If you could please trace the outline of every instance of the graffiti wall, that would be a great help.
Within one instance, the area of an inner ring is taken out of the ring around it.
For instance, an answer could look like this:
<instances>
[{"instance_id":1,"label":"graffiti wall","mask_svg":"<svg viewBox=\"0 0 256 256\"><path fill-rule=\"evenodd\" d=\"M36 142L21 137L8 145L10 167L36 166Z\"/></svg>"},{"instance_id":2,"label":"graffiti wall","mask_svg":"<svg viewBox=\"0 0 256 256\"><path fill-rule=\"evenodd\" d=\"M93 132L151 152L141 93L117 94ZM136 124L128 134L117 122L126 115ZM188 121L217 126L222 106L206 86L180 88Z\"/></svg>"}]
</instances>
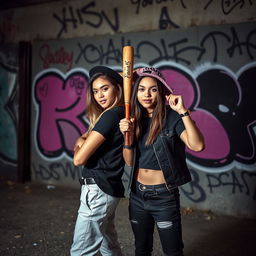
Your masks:
<instances>
[{"instance_id":1,"label":"graffiti wall","mask_svg":"<svg viewBox=\"0 0 256 256\"><path fill-rule=\"evenodd\" d=\"M133 32L153 30L171 30L199 26L248 22L256 21L256 3L252 0L235 0L231 1L223 0L121 0L67 0L63 1L55 1L29 7L21 7L14 10L4 10L0 12L0 42L16 42L21 41L58 39L109 34Z\"/></svg>"},{"instance_id":2,"label":"graffiti wall","mask_svg":"<svg viewBox=\"0 0 256 256\"><path fill-rule=\"evenodd\" d=\"M17 45L6 45L0 44L0 176L14 179L17 175L17 135L18 113L18 85L17 81L18 65L18 61L17 57L18 49Z\"/></svg>"},{"instance_id":3,"label":"graffiti wall","mask_svg":"<svg viewBox=\"0 0 256 256\"><path fill-rule=\"evenodd\" d=\"M77 185L77 179L81 170L72 164L72 147L76 138L87 129L88 124L84 116L85 106L85 95L87 87L89 69L96 65L107 65L119 71L121 70L122 48L128 41L134 46L135 58L135 68L146 65L157 67L162 71L168 83L173 89L175 94L182 94L187 108L191 109L192 117L200 128L205 138L206 148L203 152L195 153L187 149L187 161L193 177L193 182L181 188L182 198L182 204L203 209L209 209L234 215L244 215L251 216L256 215L256 156L255 148L256 140L256 115L255 111L256 79L256 26L252 23L243 24L215 26L194 28L169 32L160 31L143 33L118 34L113 36L84 37L76 39L41 42L36 43L33 48L33 68L32 155L32 171L33 179L46 183Z\"/></svg>"}]
</instances>

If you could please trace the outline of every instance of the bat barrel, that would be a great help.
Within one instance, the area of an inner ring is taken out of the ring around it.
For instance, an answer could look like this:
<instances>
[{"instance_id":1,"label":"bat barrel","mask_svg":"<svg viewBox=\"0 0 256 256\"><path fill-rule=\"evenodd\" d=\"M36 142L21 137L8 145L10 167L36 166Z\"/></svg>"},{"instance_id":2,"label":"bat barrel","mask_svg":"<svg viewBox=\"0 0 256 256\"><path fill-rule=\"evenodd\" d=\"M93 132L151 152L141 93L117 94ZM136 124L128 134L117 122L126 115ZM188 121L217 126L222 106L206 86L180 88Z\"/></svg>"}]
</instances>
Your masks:
<instances>
[{"instance_id":1,"label":"bat barrel","mask_svg":"<svg viewBox=\"0 0 256 256\"><path fill-rule=\"evenodd\" d=\"M123 49L123 90L124 94L125 112L125 117L128 119L130 119L130 102L132 89L133 69L133 54L134 56L133 47L131 46L124 46ZM128 133L126 133L125 136L125 145L130 145L130 143Z\"/></svg>"}]
</instances>

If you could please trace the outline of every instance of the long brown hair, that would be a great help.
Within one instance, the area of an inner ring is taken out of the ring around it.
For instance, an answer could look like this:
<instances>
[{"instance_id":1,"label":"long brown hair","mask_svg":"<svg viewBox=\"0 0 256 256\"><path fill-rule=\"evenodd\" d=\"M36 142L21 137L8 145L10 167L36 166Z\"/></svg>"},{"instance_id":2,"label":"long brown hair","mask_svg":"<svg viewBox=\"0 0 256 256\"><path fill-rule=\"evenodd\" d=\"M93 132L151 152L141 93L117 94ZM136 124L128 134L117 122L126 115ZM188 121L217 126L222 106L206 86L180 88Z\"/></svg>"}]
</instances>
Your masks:
<instances>
[{"instance_id":1,"label":"long brown hair","mask_svg":"<svg viewBox=\"0 0 256 256\"><path fill-rule=\"evenodd\" d=\"M88 83L88 86L86 98L86 115L89 120L89 131L92 129L102 114L107 110L113 107L118 106L122 106L124 103L122 86L114 79L106 74L102 73L95 73L90 79ZM102 108L97 102L94 97L93 90L93 83L95 79L99 78L100 77L108 81L113 85L116 91L116 99L112 105L106 109Z\"/></svg>"},{"instance_id":2,"label":"long brown hair","mask_svg":"<svg viewBox=\"0 0 256 256\"><path fill-rule=\"evenodd\" d=\"M153 143L157 136L160 132L163 127L163 123L166 115L165 97L165 93L164 86L161 82L154 78L156 80L157 84L158 93L157 96L157 103L153 112L151 125L150 126L150 130L145 145L149 145ZM146 117L147 113L146 109L139 103L137 96L138 89L140 82L145 76L139 78L136 82L134 86L133 92L131 100L131 115L134 117L135 121L135 136L137 140L139 139L142 134L142 129L145 117Z\"/></svg>"}]
</instances>

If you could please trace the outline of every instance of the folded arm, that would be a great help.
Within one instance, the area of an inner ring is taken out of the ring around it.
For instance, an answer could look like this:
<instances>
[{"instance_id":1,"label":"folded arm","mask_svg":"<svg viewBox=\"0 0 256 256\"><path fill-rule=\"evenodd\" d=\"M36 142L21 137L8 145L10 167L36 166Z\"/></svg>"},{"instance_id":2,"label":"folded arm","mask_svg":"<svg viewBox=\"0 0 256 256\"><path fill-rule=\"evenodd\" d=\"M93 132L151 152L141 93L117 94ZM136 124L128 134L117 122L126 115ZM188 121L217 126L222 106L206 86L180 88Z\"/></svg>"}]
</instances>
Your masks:
<instances>
[{"instance_id":1,"label":"folded arm","mask_svg":"<svg viewBox=\"0 0 256 256\"><path fill-rule=\"evenodd\" d=\"M105 141L105 137L98 132L96 131L92 131L86 138L80 137L77 141L74 148L74 153L73 162L75 166L84 165L93 154L100 146ZM82 141L83 139L83 143Z\"/></svg>"}]
</instances>

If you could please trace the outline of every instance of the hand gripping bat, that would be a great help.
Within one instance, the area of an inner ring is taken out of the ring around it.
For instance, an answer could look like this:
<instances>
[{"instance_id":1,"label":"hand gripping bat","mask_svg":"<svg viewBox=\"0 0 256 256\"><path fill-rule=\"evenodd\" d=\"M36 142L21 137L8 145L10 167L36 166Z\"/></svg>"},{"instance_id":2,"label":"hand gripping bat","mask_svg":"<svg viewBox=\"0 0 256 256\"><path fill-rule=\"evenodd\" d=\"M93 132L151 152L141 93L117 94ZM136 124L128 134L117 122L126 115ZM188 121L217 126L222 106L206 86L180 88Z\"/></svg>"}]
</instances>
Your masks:
<instances>
[{"instance_id":1,"label":"hand gripping bat","mask_svg":"<svg viewBox=\"0 0 256 256\"><path fill-rule=\"evenodd\" d=\"M125 111L125 117L126 119L130 119L130 102L132 90L133 70L133 47L131 46L124 46L123 49L123 91L124 95ZM129 145L130 147L130 142L128 134L129 133L125 133L125 144L123 145Z\"/></svg>"}]
</instances>

